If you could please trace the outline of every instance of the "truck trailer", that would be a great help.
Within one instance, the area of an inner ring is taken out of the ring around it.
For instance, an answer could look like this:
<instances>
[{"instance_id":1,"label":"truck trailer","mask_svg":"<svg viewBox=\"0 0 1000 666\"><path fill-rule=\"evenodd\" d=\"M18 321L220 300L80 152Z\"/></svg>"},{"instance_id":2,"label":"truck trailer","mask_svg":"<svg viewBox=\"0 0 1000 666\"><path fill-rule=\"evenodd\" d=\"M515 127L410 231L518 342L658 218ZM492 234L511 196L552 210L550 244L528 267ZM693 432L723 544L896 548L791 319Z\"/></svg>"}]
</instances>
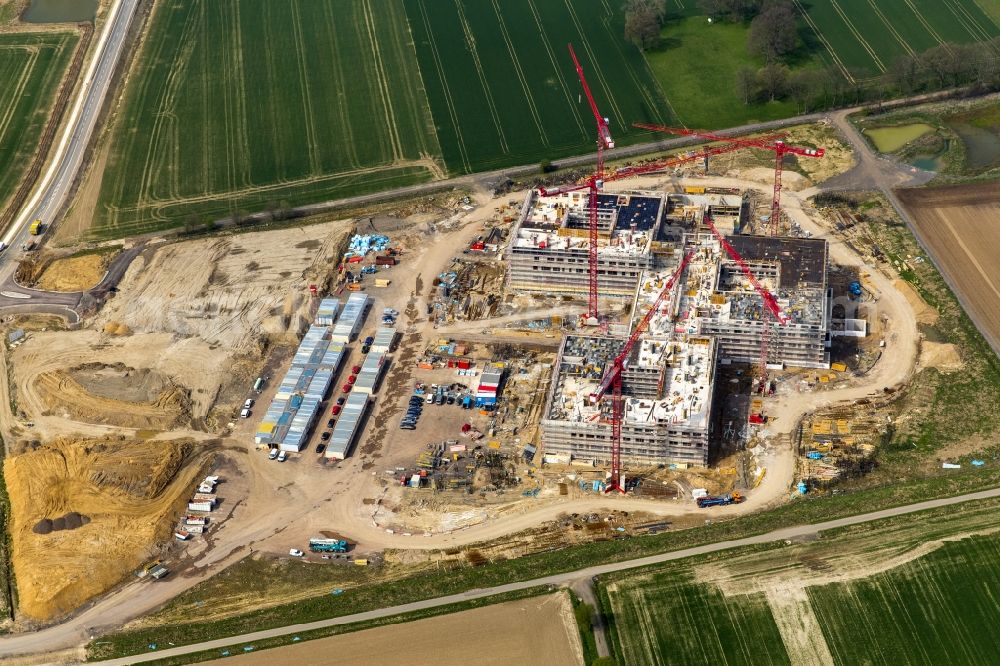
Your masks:
<instances>
[{"instance_id":1,"label":"truck trailer","mask_svg":"<svg viewBox=\"0 0 1000 666\"><path fill-rule=\"evenodd\" d=\"M345 540L319 538L311 538L309 541L309 550L312 552L319 552L346 553L348 549L348 542Z\"/></svg>"}]
</instances>

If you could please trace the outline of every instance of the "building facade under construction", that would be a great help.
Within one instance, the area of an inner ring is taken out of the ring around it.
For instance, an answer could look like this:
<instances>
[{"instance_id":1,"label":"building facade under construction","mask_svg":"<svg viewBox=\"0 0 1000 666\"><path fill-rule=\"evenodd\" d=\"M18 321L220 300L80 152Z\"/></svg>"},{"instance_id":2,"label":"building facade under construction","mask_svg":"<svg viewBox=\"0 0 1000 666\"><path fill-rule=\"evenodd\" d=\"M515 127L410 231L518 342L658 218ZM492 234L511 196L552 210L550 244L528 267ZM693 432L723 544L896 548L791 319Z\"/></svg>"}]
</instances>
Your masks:
<instances>
[{"instance_id":1,"label":"building facade under construction","mask_svg":"<svg viewBox=\"0 0 1000 666\"><path fill-rule=\"evenodd\" d=\"M673 336L669 339L645 338L634 347L622 376L623 413L621 443L622 459L631 463L656 465L668 462L684 465L706 465L708 460L708 439L717 346L712 339L684 336ZM608 461L612 434L612 397L610 392L596 404L591 399L606 371L626 342L616 337L590 336L567 336L562 343L541 426L545 454L570 459Z\"/></svg>"},{"instance_id":2,"label":"building facade under construction","mask_svg":"<svg viewBox=\"0 0 1000 666\"><path fill-rule=\"evenodd\" d=\"M632 331L658 297L686 252L692 256L667 299L660 301L644 335L626 363L622 385L625 409L622 425L621 458L627 464L707 465L714 374L718 363L759 362L765 325L769 327L768 366L828 368L832 297L827 283L828 246L822 239L738 235L745 216L739 195L715 199L661 195L655 226L650 229L646 266L634 277L632 319L627 329ZM610 461L612 439L610 394L595 405L589 399L625 342L624 337L569 336L563 342L556 362L557 369L541 424L545 455L604 462ZM704 224L705 209L759 283L774 295L787 322L774 321L761 296L715 235ZM532 269L534 284L545 285L550 279L556 292L565 286L568 273ZM586 238L581 236L583 260L575 294L586 292ZM554 207L550 210L564 227L573 216ZM511 283L527 288L515 275L513 250ZM626 279L613 288L624 292Z\"/></svg>"}]
</instances>

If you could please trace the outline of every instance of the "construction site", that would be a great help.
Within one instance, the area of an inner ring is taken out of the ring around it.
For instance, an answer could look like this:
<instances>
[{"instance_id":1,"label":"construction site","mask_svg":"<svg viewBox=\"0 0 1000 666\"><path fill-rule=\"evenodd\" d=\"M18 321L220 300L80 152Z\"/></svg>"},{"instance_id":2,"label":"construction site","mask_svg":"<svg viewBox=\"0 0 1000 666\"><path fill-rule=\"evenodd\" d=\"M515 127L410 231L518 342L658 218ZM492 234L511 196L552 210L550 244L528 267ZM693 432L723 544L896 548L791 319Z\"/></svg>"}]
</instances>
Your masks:
<instances>
[{"instance_id":1,"label":"construction site","mask_svg":"<svg viewBox=\"0 0 1000 666\"><path fill-rule=\"evenodd\" d=\"M781 142L782 133L741 139L703 134L707 147L605 170L601 153L596 172L568 183L499 192L479 188L384 204L377 213L199 238L149 241L114 251L133 256L119 283L72 324L10 320L4 357L11 399L5 408L14 559L26 628L64 616L109 590L123 623L246 557L324 566L423 567L458 560L475 565L597 539L620 539L703 523L707 515L737 516L786 499L798 480L818 489L863 471L885 428L883 402L843 403L903 382L911 366L907 307L884 276L861 271L847 248L828 242L823 225L795 194L780 208L780 159L774 184L707 172L708 158L747 148L818 159L824 150ZM225 617L267 603L248 594L191 611L191 618ZM84 571L108 552L116 560L83 585ZM595 110L600 150L613 148L609 130ZM146 485L132 477L140 462L156 469ZM45 552L66 553L72 542L74 553L57 568ZM38 285L61 283L45 273L54 262L40 269ZM131 586L115 587L138 569L146 574ZM105 468L124 459L129 478ZM294 599L317 594L303 585Z\"/></svg>"}]
</instances>

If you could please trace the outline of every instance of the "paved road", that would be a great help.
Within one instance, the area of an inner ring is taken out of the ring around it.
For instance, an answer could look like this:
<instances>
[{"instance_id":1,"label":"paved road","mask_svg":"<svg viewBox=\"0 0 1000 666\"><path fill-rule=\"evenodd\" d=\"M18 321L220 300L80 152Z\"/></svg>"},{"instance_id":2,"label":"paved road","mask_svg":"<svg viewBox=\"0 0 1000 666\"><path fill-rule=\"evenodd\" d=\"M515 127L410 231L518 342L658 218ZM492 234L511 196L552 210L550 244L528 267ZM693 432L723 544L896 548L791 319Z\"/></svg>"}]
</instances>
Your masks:
<instances>
[{"instance_id":1,"label":"paved road","mask_svg":"<svg viewBox=\"0 0 1000 666\"><path fill-rule=\"evenodd\" d=\"M251 644L256 641L299 633L317 629L380 618L543 585L559 586L573 585L596 576L745 546L772 542L812 535L818 532L943 507L1000 496L999 488L948 498L927 501L890 509L807 525L784 528L756 536L714 543L627 561L596 566L570 572L489 588L472 590L463 593L309 623L293 625L185 646L172 648L126 658L96 662L113 666L120 666L187 654L204 650L220 649L237 644ZM4 651L14 639L0 640L0 654Z\"/></svg>"},{"instance_id":2,"label":"paved road","mask_svg":"<svg viewBox=\"0 0 1000 666\"><path fill-rule=\"evenodd\" d=\"M3 237L7 249L0 254L0 309L6 312L21 312L26 311L63 313L79 306L82 293L63 294L20 288L12 278L18 262L23 257L19 247L29 239L28 228L35 218L50 224L64 207L74 183L83 166L86 150L94 131L121 55L127 34L139 0L117 0L110 10L61 137L49 164L32 196Z\"/></svg>"}]
</instances>

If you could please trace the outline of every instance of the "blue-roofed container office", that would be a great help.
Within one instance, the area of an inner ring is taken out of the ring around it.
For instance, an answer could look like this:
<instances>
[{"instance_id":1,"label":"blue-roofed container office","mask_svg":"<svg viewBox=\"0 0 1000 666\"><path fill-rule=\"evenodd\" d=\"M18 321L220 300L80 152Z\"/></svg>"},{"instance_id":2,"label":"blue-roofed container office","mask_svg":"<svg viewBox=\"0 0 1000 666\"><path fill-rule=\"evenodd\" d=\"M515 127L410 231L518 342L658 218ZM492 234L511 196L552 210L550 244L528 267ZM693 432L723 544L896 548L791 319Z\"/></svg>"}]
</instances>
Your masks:
<instances>
[{"instance_id":1,"label":"blue-roofed container office","mask_svg":"<svg viewBox=\"0 0 1000 666\"><path fill-rule=\"evenodd\" d=\"M325 455L327 459L344 460L347 456L360 432L360 426L369 405L369 395L352 391L345 403L339 419L328 442Z\"/></svg>"},{"instance_id":2,"label":"blue-roofed container office","mask_svg":"<svg viewBox=\"0 0 1000 666\"><path fill-rule=\"evenodd\" d=\"M357 336L363 324L370 302L368 295L360 292L356 292L350 295L333 329L331 336L331 340L345 344L352 342Z\"/></svg>"}]
</instances>

